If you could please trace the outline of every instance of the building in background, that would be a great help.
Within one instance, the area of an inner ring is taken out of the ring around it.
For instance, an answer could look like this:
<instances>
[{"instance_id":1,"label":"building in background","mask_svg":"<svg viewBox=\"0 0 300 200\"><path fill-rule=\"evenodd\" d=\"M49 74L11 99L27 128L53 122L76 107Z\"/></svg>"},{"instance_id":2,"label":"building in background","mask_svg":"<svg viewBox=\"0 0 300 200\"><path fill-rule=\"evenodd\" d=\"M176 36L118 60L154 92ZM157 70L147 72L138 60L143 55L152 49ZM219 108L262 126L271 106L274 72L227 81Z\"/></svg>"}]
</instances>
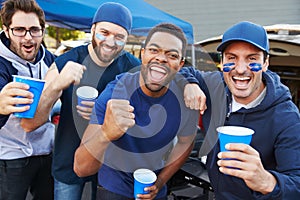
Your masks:
<instances>
[{"instance_id":1,"label":"building in background","mask_svg":"<svg viewBox=\"0 0 300 200\"><path fill-rule=\"evenodd\" d=\"M270 40L270 64L269 69L279 74L283 82L290 88L292 95L294 101L300 110L300 0L253 0L251 1L241 0L166 0L162 1L158 0L145 0L145 1L162 10L192 24L195 38L194 55L192 55L192 50L188 48L187 55L187 60L192 62L195 67L205 71L218 70L219 55L215 48L221 40L221 36L224 31L235 23L242 21L250 21L265 26L268 31L268 35Z\"/></svg>"},{"instance_id":2,"label":"building in background","mask_svg":"<svg viewBox=\"0 0 300 200\"><path fill-rule=\"evenodd\" d=\"M266 26L266 25L281 24L300 24L300 0L253 0L249 1L243 0L162 0L145 0L145 1L158 8L164 11L190 23L193 25L195 42L198 42L205 39L222 34L226 29L235 23L246 20Z\"/></svg>"}]
</instances>

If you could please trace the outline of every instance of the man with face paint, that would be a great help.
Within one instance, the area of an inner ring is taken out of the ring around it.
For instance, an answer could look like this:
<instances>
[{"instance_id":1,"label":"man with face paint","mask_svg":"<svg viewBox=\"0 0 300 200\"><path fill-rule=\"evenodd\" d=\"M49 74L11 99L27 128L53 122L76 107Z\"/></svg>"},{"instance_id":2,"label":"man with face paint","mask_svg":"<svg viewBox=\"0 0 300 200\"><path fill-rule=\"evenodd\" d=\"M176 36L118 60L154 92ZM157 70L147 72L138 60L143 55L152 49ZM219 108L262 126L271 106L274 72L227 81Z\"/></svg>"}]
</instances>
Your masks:
<instances>
[{"instance_id":1,"label":"man with face paint","mask_svg":"<svg viewBox=\"0 0 300 200\"><path fill-rule=\"evenodd\" d=\"M130 11L125 7L118 3L109 2L101 5L96 12L93 19L91 28L92 40L91 44L80 46L73 49L58 57L47 75L47 80L51 83L45 90L41 98L41 103L38 108L37 114L29 127L25 127L29 130L37 127L44 121L43 110L50 108L56 99L60 97L62 105L60 119L55 138L54 147L52 171L55 182L55 199L62 200L80 200L85 183L92 180L96 180L96 176L81 178L74 173L73 168L74 152L80 143L81 137L88 123L94 102L85 101L81 103L86 106L78 106L77 103L76 89L81 86L91 86L97 89L100 94L107 84L114 79L116 75L130 70L140 65L140 61L131 54L125 51L124 47L132 25L132 17Z\"/></svg>"},{"instance_id":2,"label":"man with face paint","mask_svg":"<svg viewBox=\"0 0 300 200\"><path fill-rule=\"evenodd\" d=\"M227 106L227 115L224 111L224 124L251 128L255 131L250 145L242 144L230 144L226 145L227 152L220 152L219 143L214 145L207 158L207 167L211 183L217 200L226 200L239 199L243 200L262 199L279 199L294 200L299 199L300 195L300 150L300 119L299 110L293 102L288 88L281 83L278 75L268 70L269 60L269 44L266 31L262 26L249 22L240 22L229 28L223 35L222 42L217 49L222 55L221 61L223 74L214 77L214 82L220 82L219 87L207 92L208 102L216 98L215 93L225 93L224 98L218 98L218 103L224 102ZM190 67L188 72L193 74L204 85L203 79L212 78L212 73L202 73ZM205 130L207 130L209 121L215 118L206 114L213 113L211 108L217 104L208 104L208 109L204 115L203 119Z\"/></svg>"}]
</instances>

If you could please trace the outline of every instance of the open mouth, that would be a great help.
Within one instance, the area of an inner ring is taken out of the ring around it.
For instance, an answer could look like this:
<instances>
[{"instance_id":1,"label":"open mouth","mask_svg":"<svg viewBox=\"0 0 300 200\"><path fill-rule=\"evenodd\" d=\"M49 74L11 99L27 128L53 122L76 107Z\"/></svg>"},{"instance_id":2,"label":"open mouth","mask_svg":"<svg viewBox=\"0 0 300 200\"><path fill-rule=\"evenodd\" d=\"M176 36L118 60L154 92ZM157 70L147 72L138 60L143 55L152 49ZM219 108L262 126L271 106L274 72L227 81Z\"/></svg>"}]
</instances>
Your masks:
<instances>
[{"instance_id":1,"label":"open mouth","mask_svg":"<svg viewBox=\"0 0 300 200\"><path fill-rule=\"evenodd\" d=\"M243 77L233 76L232 79L235 84L236 87L240 89L244 89L247 88L251 79L251 77Z\"/></svg>"},{"instance_id":2,"label":"open mouth","mask_svg":"<svg viewBox=\"0 0 300 200\"><path fill-rule=\"evenodd\" d=\"M149 68L150 70L150 74L152 81L157 83L162 82L167 75L167 70L165 68L158 66L153 66Z\"/></svg>"},{"instance_id":3,"label":"open mouth","mask_svg":"<svg viewBox=\"0 0 300 200\"><path fill-rule=\"evenodd\" d=\"M26 52L32 52L34 49L34 45L23 45L23 49L24 48Z\"/></svg>"}]
</instances>

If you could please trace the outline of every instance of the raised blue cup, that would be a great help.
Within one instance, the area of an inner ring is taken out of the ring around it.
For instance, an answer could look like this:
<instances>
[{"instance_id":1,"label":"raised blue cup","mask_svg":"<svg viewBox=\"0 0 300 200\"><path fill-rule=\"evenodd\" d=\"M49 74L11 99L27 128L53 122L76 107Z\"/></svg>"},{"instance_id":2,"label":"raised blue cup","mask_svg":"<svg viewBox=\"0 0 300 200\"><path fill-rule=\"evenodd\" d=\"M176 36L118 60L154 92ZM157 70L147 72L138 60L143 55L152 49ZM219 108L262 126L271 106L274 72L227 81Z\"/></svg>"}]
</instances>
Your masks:
<instances>
[{"instance_id":1,"label":"raised blue cup","mask_svg":"<svg viewBox=\"0 0 300 200\"><path fill-rule=\"evenodd\" d=\"M19 118L33 118L37 109L40 98L41 95L44 87L45 81L43 80L33 78L29 77L21 76L17 75L13 75L13 81L16 82L24 83L30 86L29 91L34 95L32 104L28 104L30 108L29 110L22 112L15 112L14 115ZM26 106L27 104L20 104L15 105L18 106ZM18 98L22 98L24 97L20 97Z\"/></svg>"},{"instance_id":2,"label":"raised blue cup","mask_svg":"<svg viewBox=\"0 0 300 200\"><path fill-rule=\"evenodd\" d=\"M91 101L95 102L97 97L98 97L98 93L97 89L94 88L90 86L83 86L79 87L76 91L77 98L78 102L78 105L81 106L86 107L86 105L84 105L80 102L85 101Z\"/></svg>"},{"instance_id":3,"label":"raised blue cup","mask_svg":"<svg viewBox=\"0 0 300 200\"><path fill-rule=\"evenodd\" d=\"M156 174L151 170L142 168L140 169L135 170L133 175L134 177L134 196L137 200L137 195L140 194L148 194L149 192L144 190L145 186L146 187L152 186L155 182L157 178Z\"/></svg>"},{"instance_id":4,"label":"raised blue cup","mask_svg":"<svg viewBox=\"0 0 300 200\"><path fill-rule=\"evenodd\" d=\"M252 135L254 134L254 130L253 130L249 128L238 126L224 126L216 128L219 135L220 149L221 152L228 151L227 149L226 151L225 145L229 143L242 143L247 144L249 145L252 139Z\"/></svg>"}]
</instances>

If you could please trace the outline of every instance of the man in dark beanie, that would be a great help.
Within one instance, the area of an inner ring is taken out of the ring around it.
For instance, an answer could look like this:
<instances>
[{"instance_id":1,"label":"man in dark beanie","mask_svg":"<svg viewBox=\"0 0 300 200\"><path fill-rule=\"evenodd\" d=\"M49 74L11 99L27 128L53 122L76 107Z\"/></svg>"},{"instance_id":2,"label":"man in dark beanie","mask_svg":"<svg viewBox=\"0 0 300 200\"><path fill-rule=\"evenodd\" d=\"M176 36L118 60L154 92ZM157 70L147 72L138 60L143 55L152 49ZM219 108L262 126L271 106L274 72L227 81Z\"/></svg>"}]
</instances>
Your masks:
<instances>
[{"instance_id":1,"label":"man in dark beanie","mask_svg":"<svg viewBox=\"0 0 300 200\"><path fill-rule=\"evenodd\" d=\"M91 44L79 46L58 57L47 75L47 80L50 84L45 90L41 99L36 116L30 125L26 127L28 131L36 128L45 122L45 109L49 112L54 102L60 97L62 103L60 120L55 138L52 171L55 181L55 199L80 200L85 183L92 181L96 182L96 175L83 178L78 177L73 170L74 153L80 143L82 135L89 121L90 116L94 103L87 101L83 101L84 106L77 106L76 89L81 86L91 86L96 88L100 94L107 84L114 79L116 75L130 70L135 67L140 65L140 61L131 54L124 50L127 38L131 30L132 22L132 17L130 11L122 5L118 3L109 2L100 6L96 12L93 19L91 28L92 40ZM93 185L93 194L95 194L96 184ZM91 195L93 200L95 195Z\"/></svg>"}]
</instances>

